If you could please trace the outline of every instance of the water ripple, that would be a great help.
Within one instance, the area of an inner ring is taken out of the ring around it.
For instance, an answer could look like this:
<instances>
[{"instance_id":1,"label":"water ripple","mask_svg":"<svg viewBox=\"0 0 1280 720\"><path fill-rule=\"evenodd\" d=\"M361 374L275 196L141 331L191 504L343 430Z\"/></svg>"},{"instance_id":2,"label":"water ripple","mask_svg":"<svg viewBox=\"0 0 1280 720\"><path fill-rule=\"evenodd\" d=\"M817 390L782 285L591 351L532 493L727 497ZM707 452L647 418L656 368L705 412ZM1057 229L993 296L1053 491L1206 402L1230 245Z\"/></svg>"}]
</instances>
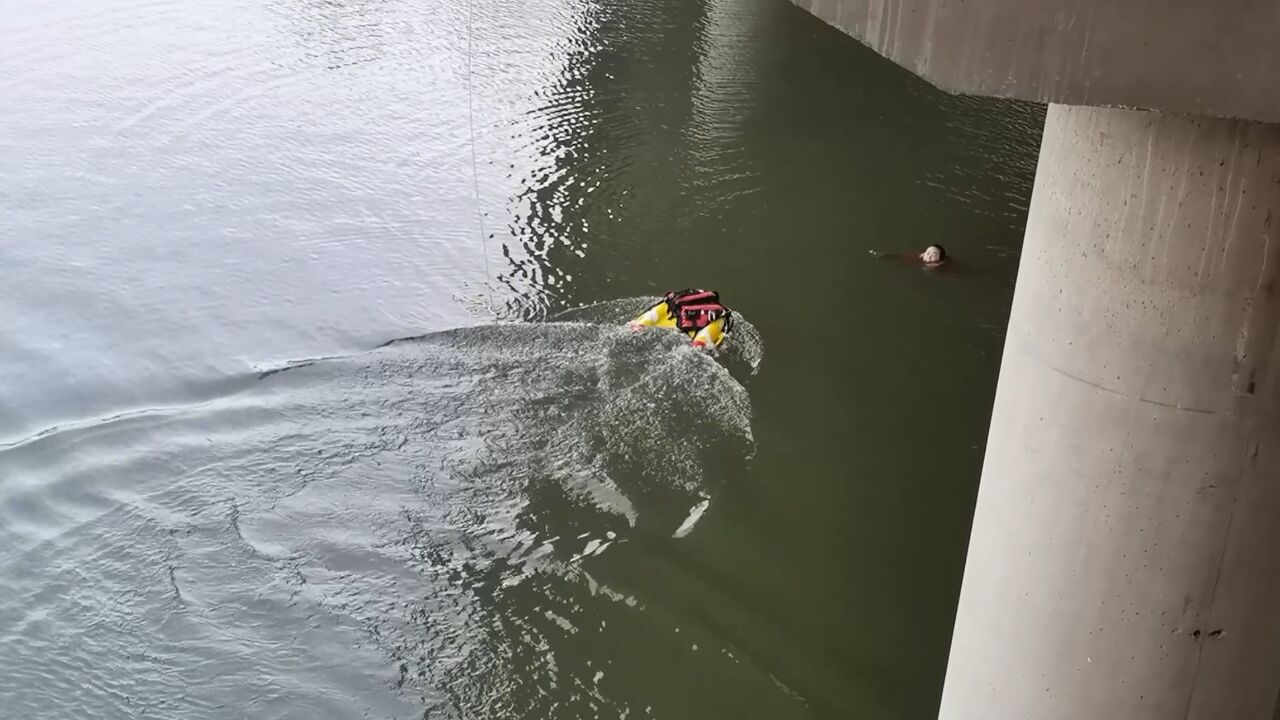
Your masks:
<instances>
[{"instance_id":1,"label":"water ripple","mask_svg":"<svg viewBox=\"0 0 1280 720\"><path fill-rule=\"evenodd\" d=\"M25 717L161 712L168 717L221 717L226 692L253 698L252 705L296 717L374 707L396 717L421 704L446 717L469 717L496 709L522 716L593 704L620 707L579 672L565 673L557 652L603 604L640 609L633 599L586 576L612 549L652 534L667 537L684 526L682 512L718 490L706 464L713 455L742 459L751 446L750 409L744 390L724 368L671 333L634 334L613 324L558 323L477 327L397 342L366 356L308 362L269 374L242 392L202 404L124 414L45 432L2 450L7 473L0 480L0 641L6 645L0 692Z\"/></svg>"}]
</instances>

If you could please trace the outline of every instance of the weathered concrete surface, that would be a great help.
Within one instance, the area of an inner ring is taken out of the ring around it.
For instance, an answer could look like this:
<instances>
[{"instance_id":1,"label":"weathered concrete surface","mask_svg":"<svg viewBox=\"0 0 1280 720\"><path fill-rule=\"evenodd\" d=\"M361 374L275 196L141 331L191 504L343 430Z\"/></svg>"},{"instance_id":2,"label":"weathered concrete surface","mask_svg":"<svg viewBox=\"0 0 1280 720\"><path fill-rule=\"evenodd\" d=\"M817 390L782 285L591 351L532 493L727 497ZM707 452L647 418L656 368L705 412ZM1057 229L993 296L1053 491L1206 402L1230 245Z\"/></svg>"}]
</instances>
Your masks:
<instances>
[{"instance_id":1,"label":"weathered concrete surface","mask_svg":"<svg viewBox=\"0 0 1280 720\"><path fill-rule=\"evenodd\" d=\"M1041 102L1141 108L1280 122L1280 1L1260 0L792 0L799 5L933 83L952 92L1018 98Z\"/></svg>"},{"instance_id":2,"label":"weathered concrete surface","mask_svg":"<svg viewBox=\"0 0 1280 720\"><path fill-rule=\"evenodd\" d=\"M1050 106L991 427L940 715L944 720L1125 718L1131 720L1181 718L1271 719L1280 691L1280 266L1280 126L1130 111Z\"/></svg>"}]
</instances>

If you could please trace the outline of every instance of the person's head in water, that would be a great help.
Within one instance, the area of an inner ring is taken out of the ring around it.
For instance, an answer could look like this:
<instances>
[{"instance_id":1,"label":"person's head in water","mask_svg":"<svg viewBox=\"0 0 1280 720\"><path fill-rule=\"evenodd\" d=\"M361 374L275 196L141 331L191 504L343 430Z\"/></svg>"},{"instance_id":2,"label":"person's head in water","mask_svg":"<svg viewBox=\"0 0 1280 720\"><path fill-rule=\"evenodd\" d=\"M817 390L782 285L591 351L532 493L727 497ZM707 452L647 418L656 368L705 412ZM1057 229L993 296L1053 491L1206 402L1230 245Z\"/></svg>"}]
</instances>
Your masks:
<instances>
[{"instance_id":1,"label":"person's head in water","mask_svg":"<svg viewBox=\"0 0 1280 720\"><path fill-rule=\"evenodd\" d=\"M927 247L919 256L920 260L927 266L936 266L942 264L946 259L946 250L940 245L934 244Z\"/></svg>"}]
</instances>

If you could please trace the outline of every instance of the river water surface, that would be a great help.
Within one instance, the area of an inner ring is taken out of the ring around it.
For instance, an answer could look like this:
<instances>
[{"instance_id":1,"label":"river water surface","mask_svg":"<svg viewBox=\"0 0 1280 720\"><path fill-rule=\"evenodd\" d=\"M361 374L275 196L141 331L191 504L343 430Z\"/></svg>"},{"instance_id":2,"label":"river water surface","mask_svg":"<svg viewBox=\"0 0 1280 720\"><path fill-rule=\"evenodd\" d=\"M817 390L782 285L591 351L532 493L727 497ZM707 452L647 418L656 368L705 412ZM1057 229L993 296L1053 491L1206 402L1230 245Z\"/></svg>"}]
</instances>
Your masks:
<instances>
[{"instance_id":1,"label":"river water surface","mask_svg":"<svg viewBox=\"0 0 1280 720\"><path fill-rule=\"evenodd\" d=\"M930 718L938 701L1043 112L1027 105L949 97L781 0L555 0L533 3L384 0L82 0L7 2L0 25L0 715L18 718ZM726 352L715 360L660 332L632 334L616 326L650 295L685 286L715 287L744 320ZM942 241L958 262L939 273L868 254L915 249Z\"/></svg>"}]
</instances>

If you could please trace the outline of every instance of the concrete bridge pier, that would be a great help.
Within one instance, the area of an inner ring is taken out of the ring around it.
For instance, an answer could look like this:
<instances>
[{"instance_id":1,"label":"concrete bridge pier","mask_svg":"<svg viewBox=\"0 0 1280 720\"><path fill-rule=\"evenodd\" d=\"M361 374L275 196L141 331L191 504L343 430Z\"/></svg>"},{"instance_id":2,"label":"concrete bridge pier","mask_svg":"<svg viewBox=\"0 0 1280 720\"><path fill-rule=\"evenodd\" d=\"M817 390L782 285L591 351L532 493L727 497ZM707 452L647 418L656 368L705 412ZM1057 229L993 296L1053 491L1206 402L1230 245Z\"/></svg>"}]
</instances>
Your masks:
<instances>
[{"instance_id":1,"label":"concrete bridge pier","mask_svg":"<svg viewBox=\"0 0 1280 720\"><path fill-rule=\"evenodd\" d=\"M1280 125L1140 111L1050 105L999 382L940 714L943 720L1129 718L1271 719L1280 694L1280 292Z\"/></svg>"},{"instance_id":2,"label":"concrete bridge pier","mask_svg":"<svg viewBox=\"0 0 1280 720\"><path fill-rule=\"evenodd\" d=\"M1280 42L1275 40L1280 4L1266 0L794 0L798 5L934 84L951 92L1017 98L1049 105L941 706L943 720L1185 719L1280 720L1280 283Z\"/></svg>"}]
</instances>

